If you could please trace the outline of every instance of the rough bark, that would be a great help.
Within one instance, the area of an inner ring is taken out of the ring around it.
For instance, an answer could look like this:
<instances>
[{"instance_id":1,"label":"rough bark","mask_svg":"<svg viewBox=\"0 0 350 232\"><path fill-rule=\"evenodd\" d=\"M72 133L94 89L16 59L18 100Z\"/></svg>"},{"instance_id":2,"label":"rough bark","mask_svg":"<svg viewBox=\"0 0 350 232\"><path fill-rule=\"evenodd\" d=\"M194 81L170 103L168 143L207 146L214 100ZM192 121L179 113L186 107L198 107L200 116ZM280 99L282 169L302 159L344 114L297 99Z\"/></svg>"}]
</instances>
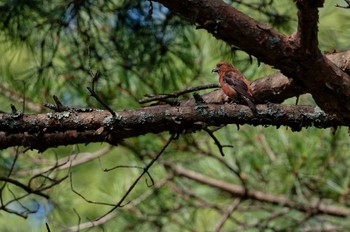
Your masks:
<instances>
[{"instance_id":1,"label":"rough bark","mask_svg":"<svg viewBox=\"0 0 350 232\"><path fill-rule=\"evenodd\" d=\"M0 114L0 149L20 145L34 149L44 150L49 147L55 147L61 145L95 142L106 142L116 145L121 139L142 135L148 133L157 133L168 131L171 133L183 133L196 131L208 126L217 126L231 124L244 124L270 126L288 126L297 132L304 127L315 127L322 128L333 127L342 125L349 126L350 124L345 124L334 117L327 115L317 107L307 106L291 106L270 104L266 105L258 105L258 114L253 115L247 106L232 104L214 105L216 104L203 104L201 103L195 106L178 106L174 107L166 105L162 105L142 108L141 109L116 112L118 118L114 119L108 111L98 111L82 113L72 112L64 112L33 115L24 115Z\"/></svg>"}]
</instances>

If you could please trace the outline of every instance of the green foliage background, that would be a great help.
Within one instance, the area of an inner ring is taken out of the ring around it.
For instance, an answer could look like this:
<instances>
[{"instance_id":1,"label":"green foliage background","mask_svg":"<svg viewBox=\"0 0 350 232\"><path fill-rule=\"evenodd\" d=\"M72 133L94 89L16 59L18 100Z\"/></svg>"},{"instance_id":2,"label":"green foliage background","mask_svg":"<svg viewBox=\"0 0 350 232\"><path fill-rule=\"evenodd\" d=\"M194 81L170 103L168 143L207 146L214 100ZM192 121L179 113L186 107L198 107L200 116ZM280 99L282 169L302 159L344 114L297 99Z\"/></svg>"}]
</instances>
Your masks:
<instances>
[{"instance_id":1,"label":"green foliage background","mask_svg":"<svg viewBox=\"0 0 350 232\"><path fill-rule=\"evenodd\" d=\"M252 63L248 54L215 39L204 30L196 30L194 26L157 3L153 3L153 16L149 18L149 2L133 0L95 1L25 1L9 0L0 2L0 78L1 86L11 92L0 91L0 111L10 112L10 104L14 104L19 109L23 109L23 98L40 109L24 107L25 113L49 112L41 104L52 101L52 95L56 95L68 106L102 108L87 92L86 87L91 85L90 71L99 72L98 93L111 108L118 110L141 107L137 101L147 94L169 93L188 87L217 82L216 76L209 72L216 62L223 60L231 62L251 80L276 71L268 65L260 64L254 57ZM207 176L238 185L242 183L238 177L228 169L227 164L239 171L245 178L248 188L274 194L284 195L297 202L308 203L320 198L337 205L349 206L349 168L350 162L349 137L345 128L338 128L334 135L330 131L311 128L296 133L287 128L264 128L244 125L238 131L236 126L227 126L215 132L222 144L234 146L225 150L225 165L219 161L220 153L211 138L204 132L183 135L168 148L150 172L156 184L171 172L163 164L172 162ZM222 215L214 208L201 206L191 193L220 208L224 209L234 201L233 197L216 189L180 177L176 177L135 207L127 206L116 210L118 216L95 230L116 231L211 231ZM72 172L74 189L92 201L116 203L142 171L136 168L117 169L105 173L103 169L123 165L145 166L160 150L169 136L165 133L158 135L149 134L125 141L100 158L75 167L50 174L57 178ZM280 206L246 200L232 216L236 220L228 220L224 227L228 231L240 230L255 231L259 230L286 229L296 230L327 223L350 227L348 220L324 216L309 217L293 209L274 220L265 220L274 212L281 210ZM107 211L111 206L89 204L72 192L68 178L56 187L47 191L52 201L42 203L53 210L47 215L49 225L53 231L59 231L82 222L94 219ZM250 1L230 1L232 5L252 17L267 23L281 32L291 34L296 28L296 10L292 1ZM334 7L334 2L326 1L325 7L320 10L319 37L321 50L328 51L349 49L350 28L346 23L349 19L349 11ZM21 170L32 170L54 164L55 160L82 152L92 152L102 149L106 144L89 144L50 149L42 153L27 150L20 155L15 167L14 177L24 183L29 180L30 176L19 176ZM33 231L46 229L33 215L28 220L0 211L0 231L19 231L31 227ZM7 175L16 151L23 152L22 147L0 151L0 174ZM144 177L124 203L131 201L152 190L145 183ZM13 193L20 195L21 190L11 187L3 192L3 201L13 199ZM300 104L314 104L310 95L301 96ZM34 198L30 197L21 201L29 206ZM290 99L284 104L294 104L295 99ZM257 224L253 227L243 227L245 223L250 225ZM192 97L187 95L179 99Z\"/></svg>"}]
</instances>

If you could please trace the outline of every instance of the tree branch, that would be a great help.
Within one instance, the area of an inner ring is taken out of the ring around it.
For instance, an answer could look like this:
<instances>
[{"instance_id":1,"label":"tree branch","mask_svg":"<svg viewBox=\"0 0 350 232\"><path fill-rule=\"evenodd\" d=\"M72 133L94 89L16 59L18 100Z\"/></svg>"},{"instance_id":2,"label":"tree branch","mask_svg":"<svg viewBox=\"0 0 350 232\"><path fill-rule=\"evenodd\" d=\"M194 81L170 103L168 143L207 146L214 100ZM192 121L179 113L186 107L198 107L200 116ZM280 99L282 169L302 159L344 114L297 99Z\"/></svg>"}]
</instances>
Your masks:
<instances>
[{"instance_id":1,"label":"tree branch","mask_svg":"<svg viewBox=\"0 0 350 232\"><path fill-rule=\"evenodd\" d=\"M331 205L326 205L321 203L313 204L302 204L292 201L284 196L278 195L274 195L262 192L255 190L246 190L241 186L236 185L227 183L219 180L208 177L182 167L174 165L168 165L176 174L184 177L219 189L226 192L230 193L234 196L242 198L246 198L258 201L272 204L276 204L282 206L308 213L312 212L318 214L325 214L340 217L346 217L350 215L350 209Z\"/></svg>"},{"instance_id":2,"label":"tree branch","mask_svg":"<svg viewBox=\"0 0 350 232\"><path fill-rule=\"evenodd\" d=\"M76 154L70 155L67 157L62 158L58 160L57 159L55 163L49 163L51 164L47 167L42 168L38 169L28 170L21 170L16 172L16 176L34 176L41 175L48 172L62 170L71 168L78 165L87 163L88 162L98 158L105 155L112 150L113 146L107 146L103 148L102 149L95 152L84 152Z\"/></svg>"},{"instance_id":3,"label":"tree branch","mask_svg":"<svg viewBox=\"0 0 350 232\"><path fill-rule=\"evenodd\" d=\"M324 0L311 0L313 1L305 0L295 0L296 5L298 8L298 23L297 36L296 40L300 43L300 51L306 55L315 55L315 53L319 53L318 44L317 34L318 30L318 7L322 7Z\"/></svg>"},{"instance_id":4,"label":"tree branch","mask_svg":"<svg viewBox=\"0 0 350 232\"><path fill-rule=\"evenodd\" d=\"M350 121L339 121L333 116L327 115L316 107L308 106L299 106L277 105L272 104L264 105L258 105L258 115L253 115L247 106L242 105L230 104L219 105L213 104L198 106L185 106L173 107L166 105L162 105L142 108L134 110L129 110L116 112L120 117L119 121L112 120L112 117L108 111L80 112L61 112L33 115L25 115L15 118L8 114L0 114L0 149L7 148L13 146L24 146L33 149L45 150L46 148L80 143L99 142L106 142L115 145L122 139L146 134L147 133L158 133L166 131L173 133L184 133L202 129L207 126L214 126L232 124L244 124L270 126L286 126L291 127L294 131L298 131L305 127L310 127L325 128L339 126L350 126Z\"/></svg>"},{"instance_id":5,"label":"tree branch","mask_svg":"<svg viewBox=\"0 0 350 232\"><path fill-rule=\"evenodd\" d=\"M161 94L154 96L152 95L146 96L147 98L139 100L139 103L142 104L154 101L163 101L170 98L176 98L180 96L188 93L195 92L201 90L216 88L219 88L219 84L210 84L203 86L191 87L187 88L184 90L177 91L169 94Z\"/></svg>"},{"instance_id":6,"label":"tree branch","mask_svg":"<svg viewBox=\"0 0 350 232\"><path fill-rule=\"evenodd\" d=\"M43 189L42 188L38 189L33 189L28 185L26 185L14 179L13 179L6 177L0 176L0 182L9 183L14 185L24 190L28 193L30 194L34 194L45 198L48 199L49 199L49 197L48 195L43 193Z\"/></svg>"},{"instance_id":7,"label":"tree branch","mask_svg":"<svg viewBox=\"0 0 350 232\"><path fill-rule=\"evenodd\" d=\"M241 200L239 199L235 199L227 208L225 213L224 213L222 217L219 221L215 226L213 230L215 232L220 232L224 224L232 213L235 211L241 202Z\"/></svg>"}]
</instances>

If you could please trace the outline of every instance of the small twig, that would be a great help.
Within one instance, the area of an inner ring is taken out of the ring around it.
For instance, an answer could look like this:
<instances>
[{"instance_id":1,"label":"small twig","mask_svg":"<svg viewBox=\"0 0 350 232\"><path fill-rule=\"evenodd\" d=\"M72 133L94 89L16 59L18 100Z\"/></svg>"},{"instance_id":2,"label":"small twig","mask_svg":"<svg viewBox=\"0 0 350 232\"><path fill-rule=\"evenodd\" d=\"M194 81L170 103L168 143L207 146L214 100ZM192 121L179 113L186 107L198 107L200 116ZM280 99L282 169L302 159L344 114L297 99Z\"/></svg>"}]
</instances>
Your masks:
<instances>
[{"instance_id":1,"label":"small twig","mask_svg":"<svg viewBox=\"0 0 350 232\"><path fill-rule=\"evenodd\" d=\"M195 93L197 92L193 93L193 96L197 105L205 104L205 102L203 98L197 93Z\"/></svg>"},{"instance_id":2,"label":"small twig","mask_svg":"<svg viewBox=\"0 0 350 232\"><path fill-rule=\"evenodd\" d=\"M38 211L39 207L39 205L35 199L33 200L36 205L36 207L31 207L29 208L22 203L21 200L28 197L30 194L28 193L20 196L16 196L16 195L11 189L8 185L7 188L7 190L11 193L12 197L12 200L11 200L4 205L4 208L6 212L9 207L7 206L11 206L11 204L15 203L19 205L22 208L18 208L16 211L24 217L26 218L31 213L35 213ZM29 209L32 208L34 209Z\"/></svg>"},{"instance_id":3,"label":"small twig","mask_svg":"<svg viewBox=\"0 0 350 232\"><path fill-rule=\"evenodd\" d=\"M334 6L336 7L348 9L350 9L350 0L344 0L347 4L347 6L344 6L337 4Z\"/></svg>"},{"instance_id":4,"label":"small twig","mask_svg":"<svg viewBox=\"0 0 350 232\"><path fill-rule=\"evenodd\" d=\"M15 193L7 186L7 189L10 193L12 197L12 200L9 201L5 204L2 203L0 207L0 210L2 210L8 213L17 215L24 218L27 218L30 213L36 213L38 209L30 210L29 208L22 204L20 200L25 198L29 196L30 194L28 193L21 196L17 197ZM13 204L17 204L21 207L16 207L16 209L10 209L12 208L11 205Z\"/></svg>"},{"instance_id":5,"label":"small twig","mask_svg":"<svg viewBox=\"0 0 350 232\"><path fill-rule=\"evenodd\" d=\"M47 232L50 232L51 231L47 222L45 222L45 227L46 225Z\"/></svg>"},{"instance_id":6,"label":"small twig","mask_svg":"<svg viewBox=\"0 0 350 232\"><path fill-rule=\"evenodd\" d=\"M214 141L219 150L221 155L224 156L225 156L224 151L223 153L223 149L224 147L228 147L232 148L234 146L230 145L221 145L220 141L215 137L212 131L207 128L203 128L203 130L207 132L209 135Z\"/></svg>"},{"instance_id":7,"label":"small twig","mask_svg":"<svg viewBox=\"0 0 350 232\"><path fill-rule=\"evenodd\" d=\"M123 202L135 187L140 180L148 171L151 167L158 159L164 152L169 145L174 140L175 136L176 135L172 134L166 143L158 154L153 158L149 164L145 166L144 170L141 174L134 182L129 188L124 195L118 202L118 203L114 205L112 209L111 209L106 213L100 217L96 219L97 221L102 218L111 213L116 209L121 206Z\"/></svg>"},{"instance_id":8,"label":"small twig","mask_svg":"<svg viewBox=\"0 0 350 232\"><path fill-rule=\"evenodd\" d=\"M55 111L56 111L56 106L50 103L44 103L44 106L49 109Z\"/></svg>"},{"instance_id":9,"label":"small twig","mask_svg":"<svg viewBox=\"0 0 350 232\"><path fill-rule=\"evenodd\" d=\"M147 96L147 98L139 100L139 103L142 104L154 101L161 101L170 98L176 98L182 95L189 93L207 89L219 88L219 85L217 84L209 84L207 85L194 87L190 87L183 90L177 91L169 94L165 94L155 95L156 96L151 95Z\"/></svg>"},{"instance_id":10,"label":"small twig","mask_svg":"<svg viewBox=\"0 0 350 232\"><path fill-rule=\"evenodd\" d=\"M91 87L87 87L88 91L89 91L91 96L93 97L103 106L112 114L113 118L116 118L116 113L105 103L102 100L97 94L95 90L95 85L97 82L99 78L99 72L97 71L94 73L91 68L91 58L90 47L88 47L88 57L89 73L90 77L91 75L92 80Z\"/></svg>"},{"instance_id":11,"label":"small twig","mask_svg":"<svg viewBox=\"0 0 350 232\"><path fill-rule=\"evenodd\" d=\"M75 208L73 208L74 213L76 214L78 218L77 231L80 231L81 218L79 214Z\"/></svg>"},{"instance_id":12,"label":"small twig","mask_svg":"<svg viewBox=\"0 0 350 232\"><path fill-rule=\"evenodd\" d=\"M110 168L104 168L103 170L104 172L108 172L116 169L123 168L131 168L144 169L144 168L139 166L125 165L120 165Z\"/></svg>"},{"instance_id":13,"label":"small twig","mask_svg":"<svg viewBox=\"0 0 350 232\"><path fill-rule=\"evenodd\" d=\"M57 110L55 111L60 112L65 111L67 107L64 106L59 100L57 96L53 95L53 99L56 105Z\"/></svg>"},{"instance_id":14,"label":"small twig","mask_svg":"<svg viewBox=\"0 0 350 232\"><path fill-rule=\"evenodd\" d=\"M45 194L38 190L33 189L26 185L21 183L22 182L17 181L17 180L6 177L1 177L0 175L0 181L1 181L12 184L22 189L28 193L34 194L45 198L48 199L49 199L49 196Z\"/></svg>"},{"instance_id":15,"label":"small twig","mask_svg":"<svg viewBox=\"0 0 350 232\"><path fill-rule=\"evenodd\" d=\"M112 114L113 118L117 118L117 116L115 112L105 103L102 100L96 93L95 90L95 83L97 82L98 78L98 72L94 73L90 70L90 74L92 78L92 84L91 88L89 87L87 87L92 97L93 97L103 106Z\"/></svg>"},{"instance_id":16,"label":"small twig","mask_svg":"<svg viewBox=\"0 0 350 232\"><path fill-rule=\"evenodd\" d=\"M16 163L19 156L18 146L16 149L15 157L12 163L9 171L7 175L7 178L11 178L9 177L11 176L14 169ZM0 188L0 194L1 198L0 196L1 205L3 205L3 199L2 197L3 191L7 184L6 180L3 185Z\"/></svg>"},{"instance_id":17,"label":"small twig","mask_svg":"<svg viewBox=\"0 0 350 232\"><path fill-rule=\"evenodd\" d=\"M150 187L154 185L154 181L152 177L148 171L147 169L146 171L144 167L137 166L123 165L119 165L117 166L116 166L112 168L106 169L108 168L103 169L104 172L108 172L115 169L120 168L132 168L143 169L146 173L149 178L150 178L151 182L151 184L148 184L147 180L146 178L146 183L148 187Z\"/></svg>"},{"instance_id":18,"label":"small twig","mask_svg":"<svg viewBox=\"0 0 350 232\"><path fill-rule=\"evenodd\" d=\"M228 207L226 211L219 222L216 225L213 231L218 232L220 232L225 223L232 213L233 212L236 210L239 205L241 201L241 199L240 198L236 198Z\"/></svg>"},{"instance_id":19,"label":"small twig","mask_svg":"<svg viewBox=\"0 0 350 232\"><path fill-rule=\"evenodd\" d=\"M93 201L88 199L83 195L74 189L73 182L72 173L69 174L70 180L70 186L72 191L84 200L89 203L93 204L100 205L115 206L115 204L108 203L102 202Z\"/></svg>"},{"instance_id":20,"label":"small twig","mask_svg":"<svg viewBox=\"0 0 350 232\"><path fill-rule=\"evenodd\" d=\"M60 101L57 96L53 95L53 99L55 103L55 105L49 103L45 103L44 106L56 112L62 112L70 110L72 108L63 105Z\"/></svg>"},{"instance_id":21,"label":"small twig","mask_svg":"<svg viewBox=\"0 0 350 232\"><path fill-rule=\"evenodd\" d=\"M267 217L257 221L254 223L247 225L250 227L257 227L272 221L279 217L281 217L287 214L290 210L288 207L285 207L280 210L273 213Z\"/></svg>"},{"instance_id":22,"label":"small twig","mask_svg":"<svg viewBox=\"0 0 350 232\"><path fill-rule=\"evenodd\" d=\"M153 9L153 4L152 0L149 0L150 5L148 11L148 15L147 13L146 19L151 20L152 19Z\"/></svg>"},{"instance_id":23,"label":"small twig","mask_svg":"<svg viewBox=\"0 0 350 232\"><path fill-rule=\"evenodd\" d=\"M21 112L17 110L18 109L14 106L16 105L10 104L12 117L16 118L20 116L21 116Z\"/></svg>"},{"instance_id":24,"label":"small twig","mask_svg":"<svg viewBox=\"0 0 350 232\"><path fill-rule=\"evenodd\" d=\"M12 174L14 169L14 168L19 156L19 151L18 146L16 149L15 156L11 165L9 172L8 172L7 176L9 179ZM3 186L0 188L0 192L1 194L3 190L6 185L6 181Z\"/></svg>"}]
</instances>

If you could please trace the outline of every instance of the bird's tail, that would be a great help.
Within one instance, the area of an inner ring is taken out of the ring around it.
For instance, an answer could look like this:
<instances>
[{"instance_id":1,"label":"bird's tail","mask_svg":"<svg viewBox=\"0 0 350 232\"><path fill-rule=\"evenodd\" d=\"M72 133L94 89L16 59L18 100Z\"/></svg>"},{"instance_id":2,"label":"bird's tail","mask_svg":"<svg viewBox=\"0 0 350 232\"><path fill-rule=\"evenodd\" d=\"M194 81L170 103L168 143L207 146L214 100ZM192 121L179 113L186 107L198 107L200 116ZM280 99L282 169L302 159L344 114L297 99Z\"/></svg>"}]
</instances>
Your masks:
<instances>
[{"instance_id":1,"label":"bird's tail","mask_svg":"<svg viewBox=\"0 0 350 232\"><path fill-rule=\"evenodd\" d=\"M254 114L257 113L257 109L255 103L250 99L244 96L245 97L243 97L246 102L248 106Z\"/></svg>"}]
</instances>

